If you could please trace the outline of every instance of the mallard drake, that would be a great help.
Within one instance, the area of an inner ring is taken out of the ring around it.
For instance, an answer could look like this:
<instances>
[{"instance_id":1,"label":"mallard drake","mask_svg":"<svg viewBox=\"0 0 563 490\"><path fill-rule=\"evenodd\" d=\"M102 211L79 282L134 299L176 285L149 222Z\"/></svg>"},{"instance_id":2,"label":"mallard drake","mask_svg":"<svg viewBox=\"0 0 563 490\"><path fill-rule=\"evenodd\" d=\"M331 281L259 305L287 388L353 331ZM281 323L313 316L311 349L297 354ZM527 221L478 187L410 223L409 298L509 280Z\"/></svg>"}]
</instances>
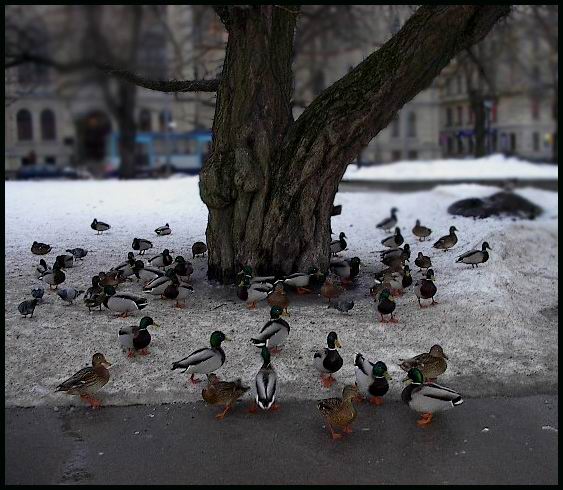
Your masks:
<instances>
[{"instance_id":1,"label":"mallard drake","mask_svg":"<svg viewBox=\"0 0 563 490\"><path fill-rule=\"evenodd\" d=\"M55 391L62 391L72 395L80 395L80 398L87 401L94 408L99 408L102 403L91 395L107 384L110 378L110 374L108 369L111 365L101 353L95 353L92 358L92 366L86 367L80 370L72 376L60 384Z\"/></svg>"},{"instance_id":2,"label":"mallard drake","mask_svg":"<svg viewBox=\"0 0 563 490\"><path fill-rule=\"evenodd\" d=\"M180 360L173 363L172 370L179 369L184 369L183 373L191 374L190 381L195 384L201 381L193 377L195 373L208 374L220 368L225 363L225 354L221 346L221 342L229 340L222 331L215 331L211 334L210 341L211 348L201 348L193 352L188 356Z\"/></svg>"},{"instance_id":3,"label":"mallard drake","mask_svg":"<svg viewBox=\"0 0 563 490\"><path fill-rule=\"evenodd\" d=\"M175 275L171 278L172 280L171 284L168 284L162 294L166 299L176 300L176 304L174 306L177 308L185 308L186 306L185 302L187 298L193 294L194 288L190 285L181 283L178 277ZM182 304L179 303L182 301Z\"/></svg>"},{"instance_id":4,"label":"mallard drake","mask_svg":"<svg viewBox=\"0 0 563 490\"><path fill-rule=\"evenodd\" d=\"M73 255L68 255L65 254L57 256L55 262L58 263L61 269L65 269L72 268L74 265L74 259Z\"/></svg>"},{"instance_id":5,"label":"mallard drake","mask_svg":"<svg viewBox=\"0 0 563 490\"><path fill-rule=\"evenodd\" d=\"M84 293L84 291L82 290L78 290L74 288L66 288L62 289L58 289L57 294L61 299L69 304L72 304L75 299L77 299L80 295Z\"/></svg>"},{"instance_id":6,"label":"mallard drake","mask_svg":"<svg viewBox=\"0 0 563 490\"><path fill-rule=\"evenodd\" d=\"M52 269L45 272L40 278L42 280L49 284L49 290L54 285L56 290L59 284L61 284L65 281L66 277L65 273L61 269L57 262L55 263Z\"/></svg>"},{"instance_id":7,"label":"mallard drake","mask_svg":"<svg viewBox=\"0 0 563 490\"><path fill-rule=\"evenodd\" d=\"M151 258L148 261L151 266L160 268L164 268L171 265L174 260L170 253L168 249L164 249L162 253Z\"/></svg>"},{"instance_id":8,"label":"mallard drake","mask_svg":"<svg viewBox=\"0 0 563 490\"><path fill-rule=\"evenodd\" d=\"M207 247L205 243L200 241L196 242L192 245L192 254L194 259L196 256L203 255L205 258L205 254L207 251Z\"/></svg>"},{"instance_id":9,"label":"mallard drake","mask_svg":"<svg viewBox=\"0 0 563 490\"><path fill-rule=\"evenodd\" d=\"M338 371L343 365L343 360L336 348L342 348L336 333L333 331L327 335L327 348L320 350L314 354L313 361L314 366L321 374L321 380L323 385L328 388L336 381L332 376L332 374ZM328 377L324 375L328 373Z\"/></svg>"},{"instance_id":10,"label":"mallard drake","mask_svg":"<svg viewBox=\"0 0 563 490\"><path fill-rule=\"evenodd\" d=\"M442 249L446 251L451 248L457 243L458 239L454 231L458 231L455 226L450 226L449 230L449 234L444 236L440 238L434 243L433 247L438 249Z\"/></svg>"},{"instance_id":11,"label":"mallard drake","mask_svg":"<svg viewBox=\"0 0 563 490\"><path fill-rule=\"evenodd\" d=\"M381 259L381 262L389 267L392 272L396 272L402 269L406 261L410 261L410 253L404 252L398 256L385 257Z\"/></svg>"},{"instance_id":12,"label":"mallard drake","mask_svg":"<svg viewBox=\"0 0 563 490\"><path fill-rule=\"evenodd\" d=\"M173 269L169 269L163 276L157 277L152 280L143 287L143 292L153 295L160 296L162 297L164 292L167 287L173 283L173 280L176 280L179 284L179 280L176 275Z\"/></svg>"},{"instance_id":13,"label":"mallard drake","mask_svg":"<svg viewBox=\"0 0 563 490\"><path fill-rule=\"evenodd\" d=\"M233 381L219 381L215 374L208 374L208 386L202 390L202 399L211 405L224 405L225 407L224 411L214 417L221 420L222 420L238 399L242 397L251 388L243 385L240 378Z\"/></svg>"},{"instance_id":14,"label":"mallard drake","mask_svg":"<svg viewBox=\"0 0 563 490\"><path fill-rule=\"evenodd\" d=\"M191 276L194 271L193 266L191 262L187 261L181 256L177 256L175 259L174 273L175 272L179 279L186 282L191 280Z\"/></svg>"},{"instance_id":15,"label":"mallard drake","mask_svg":"<svg viewBox=\"0 0 563 490\"><path fill-rule=\"evenodd\" d=\"M128 352L128 357L134 357L136 352L142 355L150 354L148 353L147 348L151 340L151 336L148 330L148 326L154 325L156 327L160 326L154 323L152 317L145 316L140 321L139 325L136 325L119 328L119 338L122 350Z\"/></svg>"},{"instance_id":16,"label":"mallard drake","mask_svg":"<svg viewBox=\"0 0 563 490\"><path fill-rule=\"evenodd\" d=\"M270 306L277 306L283 309L286 315L290 316L289 311L288 313L289 300L288 296L285 291L283 281L279 280L274 284L272 292L267 296L267 301Z\"/></svg>"},{"instance_id":17,"label":"mallard drake","mask_svg":"<svg viewBox=\"0 0 563 490\"><path fill-rule=\"evenodd\" d=\"M406 254L410 260L411 249L409 244L404 244L402 248L400 247L384 250L379 251L382 262L384 258L400 257L404 254Z\"/></svg>"},{"instance_id":18,"label":"mallard drake","mask_svg":"<svg viewBox=\"0 0 563 490\"><path fill-rule=\"evenodd\" d=\"M328 299L330 303L331 299L335 299L341 295L345 290L339 285L334 283L334 282L331 278L327 278L321 288L320 292L321 296Z\"/></svg>"},{"instance_id":19,"label":"mallard drake","mask_svg":"<svg viewBox=\"0 0 563 490\"><path fill-rule=\"evenodd\" d=\"M397 218L396 214L399 210L397 208L393 207L390 213L391 215L376 225L376 227L382 229L386 231L390 231L393 227L395 227L398 221Z\"/></svg>"},{"instance_id":20,"label":"mallard drake","mask_svg":"<svg viewBox=\"0 0 563 490\"><path fill-rule=\"evenodd\" d=\"M110 271L119 270L123 270L124 272L127 268L131 268L131 274L128 275L133 275L134 273L132 269L135 264L134 252L128 252L127 257L127 259L116 266L111 268Z\"/></svg>"},{"instance_id":21,"label":"mallard drake","mask_svg":"<svg viewBox=\"0 0 563 490\"><path fill-rule=\"evenodd\" d=\"M81 261L88 253L88 251L82 248L76 247L78 248L69 249L65 250L65 251L70 253L76 260L80 259Z\"/></svg>"},{"instance_id":22,"label":"mallard drake","mask_svg":"<svg viewBox=\"0 0 563 490\"><path fill-rule=\"evenodd\" d=\"M420 369L425 378L431 381L436 381L437 377L441 375L446 371L447 367L446 359L449 357L444 353L443 349L440 345L436 344L431 347L430 352L420 354L412 358L406 359L400 359L401 363L399 365L403 371L408 371L413 368L417 368Z\"/></svg>"},{"instance_id":23,"label":"mallard drake","mask_svg":"<svg viewBox=\"0 0 563 490\"><path fill-rule=\"evenodd\" d=\"M426 307L421 304L420 299L432 299L430 306L439 303L434 300L434 297L437 292L437 288L434 283L435 279L434 273L432 269L427 269L427 277L419 280L415 285L414 292L417 297L420 308Z\"/></svg>"},{"instance_id":24,"label":"mallard drake","mask_svg":"<svg viewBox=\"0 0 563 490\"><path fill-rule=\"evenodd\" d=\"M149 240L137 238L133 238L132 246L133 250L138 250L139 252L138 256L139 255L143 255L147 252L146 251L152 248L153 248L153 244Z\"/></svg>"},{"instance_id":25,"label":"mallard drake","mask_svg":"<svg viewBox=\"0 0 563 490\"><path fill-rule=\"evenodd\" d=\"M412 285L413 281L409 266L405 265L403 269L402 280L401 282L402 286L402 291L403 290Z\"/></svg>"},{"instance_id":26,"label":"mallard drake","mask_svg":"<svg viewBox=\"0 0 563 490\"><path fill-rule=\"evenodd\" d=\"M49 253L52 249L50 245L43 243L35 241L34 241L31 247L31 251L33 254L40 255L44 255Z\"/></svg>"},{"instance_id":27,"label":"mallard drake","mask_svg":"<svg viewBox=\"0 0 563 490\"><path fill-rule=\"evenodd\" d=\"M126 281L126 279L122 274L122 270L116 270L112 271L108 271L107 273L102 271L98 273L99 281L100 286L111 286L116 287Z\"/></svg>"},{"instance_id":28,"label":"mallard drake","mask_svg":"<svg viewBox=\"0 0 563 490\"><path fill-rule=\"evenodd\" d=\"M36 278L39 278L45 274L53 271L47 265L44 259L40 259L40 262L38 266L36 266L34 274Z\"/></svg>"},{"instance_id":29,"label":"mallard drake","mask_svg":"<svg viewBox=\"0 0 563 490\"><path fill-rule=\"evenodd\" d=\"M289 335L290 327L288 323L284 319L280 318L283 312L282 308L278 306L273 306L270 311L270 319L261 329L258 335L250 340L255 346L260 347L265 346L272 349L272 353L277 353L280 351L279 347L283 344Z\"/></svg>"},{"instance_id":30,"label":"mallard drake","mask_svg":"<svg viewBox=\"0 0 563 490\"><path fill-rule=\"evenodd\" d=\"M345 241L346 236L344 232L339 233L339 238L340 239L331 241L330 246L330 250L332 255L336 255L340 252L346 249L347 245L346 239Z\"/></svg>"},{"instance_id":31,"label":"mallard drake","mask_svg":"<svg viewBox=\"0 0 563 490\"><path fill-rule=\"evenodd\" d=\"M425 269L432 267L432 263L430 257L426 256L424 256L422 252L418 252L417 258L416 258L414 262L416 266L418 266L420 270Z\"/></svg>"},{"instance_id":32,"label":"mallard drake","mask_svg":"<svg viewBox=\"0 0 563 490\"><path fill-rule=\"evenodd\" d=\"M24 316L25 319L29 314L31 319L35 308L39 302L39 299L35 298L34 298L30 300L26 300L22 302L18 305L18 310L20 314Z\"/></svg>"},{"instance_id":33,"label":"mallard drake","mask_svg":"<svg viewBox=\"0 0 563 490\"><path fill-rule=\"evenodd\" d=\"M379 405L383 404L383 396L388 392L389 388L388 380L392 380L388 372L386 364L380 360L374 364L363 356L361 353L357 353L354 365L355 365L356 385L357 385L361 396L368 397L371 404L375 405Z\"/></svg>"},{"instance_id":34,"label":"mallard drake","mask_svg":"<svg viewBox=\"0 0 563 490\"><path fill-rule=\"evenodd\" d=\"M420 370L416 368L409 369L407 378L403 381L410 383L404 389L401 395L402 400L413 410L421 414L421 418L417 422L418 427L427 427L432 421L433 415L450 409L463 403L463 399L460 394L449 388L434 383L424 382L424 377Z\"/></svg>"},{"instance_id":35,"label":"mallard drake","mask_svg":"<svg viewBox=\"0 0 563 490\"><path fill-rule=\"evenodd\" d=\"M257 406L266 411L271 409L275 411L275 410L279 409L279 405L275 403L277 383L277 375L271 363L271 359L270 352L266 346L262 346L261 355L263 363L255 378L255 393L256 391L255 401L249 411L252 413L256 412Z\"/></svg>"},{"instance_id":36,"label":"mallard drake","mask_svg":"<svg viewBox=\"0 0 563 490\"><path fill-rule=\"evenodd\" d=\"M483 242L481 250L472 250L465 253L458 257L455 263L471 264L472 268L476 267L480 264L486 262L489 258L489 254L486 249L492 250L487 241Z\"/></svg>"},{"instance_id":37,"label":"mallard drake","mask_svg":"<svg viewBox=\"0 0 563 490\"><path fill-rule=\"evenodd\" d=\"M419 238L419 241L424 241L431 234L432 230L427 227L423 226L420 224L420 220L417 219L415 225L412 230L412 232L415 236Z\"/></svg>"},{"instance_id":38,"label":"mallard drake","mask_svg":"<svg viewBox=\"0 0 563 490\"><path fill-rule=\"evenodd\" d=\"M342 300L335 303L332 303L329 299L329 303L327 308L332 308L336 309L341 312L345 312L345 313L352 309L354 306L354 301L348 300Z\"/></svg>"},{"instance_id":39,"label":"mallard drake","mask_svg":"<svg viewBox=\"0 0 563 490\"><path fill-rule=\"evenodd\" d=\"M144 285L146 285L155 278L162 277L165 275L165 272L159 270L159 269L151 267L145 267L144 262L140 260L136 260L133 268L133 272L137 279L143 281Z\"/></svg>"},{"instance_id":40,"label":"mallard drake","mask_svg":"<svg viewBox=\"0 0 563 490\"><path fill-rule=\"evenodd\" d=\"M148 304L147 298L143 298L127 293L118 293L117 295L113 286L106 286L104 289L104 297L103 302L104 306L113 312L120 313L120 317L127 317L129 313L144 309Z\"/></svg>"},{"instance_id":41,"label":"mallard drake","mask_svg":"<svg viewBox=\"0 0 563 490\"><path fill-rule=\"evenodd\" d=\"M97 234L103 234L103 231L108 231L111 227L109 224L99 221L96 219L94 219L90 226L93 230L97 231Z\"/></svg>"},{"instance_id":42,"label":"mallard drake","mask_svg":"<svg viewBox=\"0 0 563 490\"><path fill-rule=\"evenodd\" d=\"M37 299L39 303L41 302L45 292L43 288L32 288L31 291L32 298L33 298Z\"/></svg>"},{"instance_id":43,"label":"mallard drake","mask_svg":"<svg viewBox=\"0 0 563 490\"><path fill-rule=\"evenodd\" d=\"M386 323L388 322L393 323L397 323L398 319L393 317L393 313L396 307L395 302L390 295L390 291L387 289L385 289L380 293L377 308L381 316L381 323ZM387 322L384 318L384 315L390 315L390 318Z\"/></svg>"},{"instance_id":44,"label":"mallard drake","mask_svg":"<svg viewBox=\"0 0 563 490\"><path fill-rule=\"evenodd\" d=\"M276 276L253 276L253 270L251 266L246 265L237 275L238 283L243 282L246 276L251 284L260 283L268 283L273 286L276 280Z\"/></svg>"},{"instance_id":45,"label":"mallard drake","mask_svg":"<svg viewBox=\"0 0 563 490\"><path fill-rule=\"evenodd\" d=\"M288 286L295 288L298 294L304 294L309 293L312 291L308 288L311 284L311 282L318 278L320 274L316 267L310 267L306 273L294 273L287 276L283 279L283 283Z\"/></svg>"},{"instance_id":46,"label":"mallard drake","mask_svg":"<svg viewBox=\"0 0 563 490\"><path fill-rule=\"evenodd\" d=\"M398 248L404 241L404 239L402 235L399 227L395 227L395 234L386 238L381 241L382 245L383 245L390 248Z\"/></svg>"},{"instance_id":47,"label":"mallard drake","mask_svg":"<svg viewBox=\"0 0 563 490\"><path fill-rule=\"evenodd\" d=\"M343 433L352 433L350 426L357 416L357 412L352 402L359 394L357 385L346 385L343 389L342 398L329 398L318 401L317 407L323 417L325 417L331 433L332 439L338 439L342 437ZM333 426L343 429L342 433L335 432Z\"/></svg>"},{"instance_id":48,"label":"mallard drake","mask_svg":"<svg viewBox=\"0 0 563 490\"><path fill-rule=\"evenodd\" d=\"M246 302L248 309L256 309L256 302L262 301L268 297L273 290L273 286L268 283L263 283L251 284L246 277L244 281L239 284L237 290L237 296L242 300Z\"/></svg>"},{"instance_id":49,"label":"mallard drake","mask_svg":"<svg viewBox=\"0 0 563 490\"><path fill-rule=\"evenodd\" d=\"M171 234L171 228L170 228L168 223L167 223L163 226L161 226L155 229L155 233L160 236L168 235Z\"/></svg>"}]
</instances>

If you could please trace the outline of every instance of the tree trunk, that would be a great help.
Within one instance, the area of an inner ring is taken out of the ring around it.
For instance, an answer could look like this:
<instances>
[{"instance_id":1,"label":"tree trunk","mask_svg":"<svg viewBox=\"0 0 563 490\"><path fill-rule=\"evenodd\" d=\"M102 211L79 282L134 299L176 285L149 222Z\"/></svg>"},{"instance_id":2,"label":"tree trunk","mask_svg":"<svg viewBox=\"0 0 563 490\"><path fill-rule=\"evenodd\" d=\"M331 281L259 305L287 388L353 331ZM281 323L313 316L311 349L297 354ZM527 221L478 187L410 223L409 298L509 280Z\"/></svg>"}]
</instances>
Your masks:
<instances>
[{"instance_id":1,"label":"tree trunk","mask_svg":"<svg viewBox=\"0 0 563 490\"><path fill-rule=\"evenodd\" d=\"M486 156L487 152L486 144L487 140L486 129L486 111L485 111L483 95L477 91L471 91L469 95L470 103L474 118L474 127L475 142L474 155L477 159Z\"/></svg>"},{"instance_id":2,"label":"tree trunk","mask_svg":"<svg viewBox=\"0 0 563 490\"><path fill-rule=\"evenodd\" d=\"M553 111L553 115L555 126L553 136L553 162L558 165L558 89L557 78L554 87L554 94Z\"/></svg>"},{"instance_id":3,"label":"tree trunk","mask_svg":"<svg viewBox=\"0 0 563 490\"><path fill-rule=\"evenodd\" d=\"M291 59L296 7L257 6L215 7L229 33L213 128L214 137L212 151L200 175L200 194L209 210L207 237L209 251L208 279L231 283L242 265L251 265L257 274L286 274L315 265L325 272L329 265L330 219L335 193L347 166L380 130L385 128L399 109L429 84L459 51L481 40L499 18L508 13L509 6L422 6L407 22L398 34L349 73L326 90L293 122L290 103L292 91Z\"/></svg>"},{"instance_id":4,"label":"tree trunk","mask_svg":"<svg viewBox=\"0 0 563 490\"><path fill-rule=\"evenodd\" d=\"M119 178L124 179L133 179L136 175L136 127L135 114L136 96L137 88L125 82L120 81L118 88L118 104L115 111L115 116L117 121L119 133L119 153L120 157Z\"/></svg>"}]
</instances>

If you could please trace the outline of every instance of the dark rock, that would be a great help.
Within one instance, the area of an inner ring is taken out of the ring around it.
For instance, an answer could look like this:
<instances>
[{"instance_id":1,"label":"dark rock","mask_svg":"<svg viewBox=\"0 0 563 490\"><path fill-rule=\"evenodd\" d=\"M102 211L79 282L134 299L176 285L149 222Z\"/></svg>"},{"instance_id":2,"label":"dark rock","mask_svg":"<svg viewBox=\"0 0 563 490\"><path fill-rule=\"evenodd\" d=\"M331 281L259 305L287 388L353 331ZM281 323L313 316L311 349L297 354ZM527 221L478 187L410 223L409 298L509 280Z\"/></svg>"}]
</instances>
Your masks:
<instances>
[{"instance_id":1,"label":"dark rock","mask_svg":"<svg viewBox=\"0 0 563 490\"><path fill-rule=\"evenodd\" d=\"M457 201L448 207L448 213L467 217L484 218L492 216L511 216L522 219L529 219L533 220L543 212L542 208L519 195L511 192L499 192L485 198L470 198Z\"/></svg>"}]
</instances>

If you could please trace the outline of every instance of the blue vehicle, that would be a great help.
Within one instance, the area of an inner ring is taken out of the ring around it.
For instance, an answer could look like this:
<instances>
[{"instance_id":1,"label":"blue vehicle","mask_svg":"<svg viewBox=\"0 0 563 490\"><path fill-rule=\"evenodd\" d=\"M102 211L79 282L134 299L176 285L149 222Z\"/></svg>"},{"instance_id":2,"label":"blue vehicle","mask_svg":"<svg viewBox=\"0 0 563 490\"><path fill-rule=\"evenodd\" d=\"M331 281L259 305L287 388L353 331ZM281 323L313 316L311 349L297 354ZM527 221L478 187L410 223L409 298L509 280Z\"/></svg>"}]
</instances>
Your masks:
<instances>
[{"instance_id":1,"label":"blue vehicle","mask_svg":"<svg viewBox=\"0 0 563 490\"><path fill-rule=\"evenodd\" d=\"M212 131L200 130L195 130L190 132L180 133L140 132L136 134L136 160L139 175L154 175L165 171L192 174L199 174L209 150L212 139ZM107 145L105 174L109 176L116 176L120 163L120 158L118 150L119 144L119 132L113 132L108 136Z\"/></svg>"}]
</instances>

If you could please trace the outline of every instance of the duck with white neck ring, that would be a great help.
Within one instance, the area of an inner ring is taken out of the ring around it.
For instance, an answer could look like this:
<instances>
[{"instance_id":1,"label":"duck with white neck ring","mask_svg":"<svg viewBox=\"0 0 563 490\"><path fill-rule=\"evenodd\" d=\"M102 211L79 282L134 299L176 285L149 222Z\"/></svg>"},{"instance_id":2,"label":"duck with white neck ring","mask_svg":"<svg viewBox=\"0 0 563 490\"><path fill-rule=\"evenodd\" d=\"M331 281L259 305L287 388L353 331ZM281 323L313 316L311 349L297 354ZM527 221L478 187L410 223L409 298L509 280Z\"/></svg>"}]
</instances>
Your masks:
<instances>
[{"instance_id":1,"label":"duck with white neck ring","mask_svg":"<svg viewBox=\"0 0 563 490\"><path fill-rule=\"evenodd\" d=\"M315 367L321 374L321 383L328 389L335 381L333 374L340 370L344 361L336 349L342 347L338 339L336 332L332 331L327 335L327 347L319 351L314 354L313 362Z\"/></svg>"}]
</instances>

